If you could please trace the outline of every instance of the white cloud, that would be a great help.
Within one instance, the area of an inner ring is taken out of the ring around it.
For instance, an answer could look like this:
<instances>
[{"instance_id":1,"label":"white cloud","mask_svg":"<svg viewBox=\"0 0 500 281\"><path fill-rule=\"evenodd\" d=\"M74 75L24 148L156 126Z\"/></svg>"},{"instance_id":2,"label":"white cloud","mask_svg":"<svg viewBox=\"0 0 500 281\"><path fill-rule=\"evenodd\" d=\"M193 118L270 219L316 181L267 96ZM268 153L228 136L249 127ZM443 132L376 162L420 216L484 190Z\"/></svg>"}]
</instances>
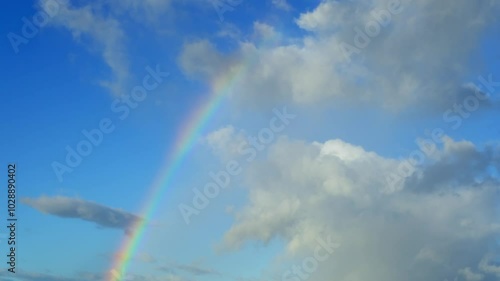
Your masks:
<instances>
[{"instance_id":1,"label":"white cloud","mask_svg":"<svg viewBox=\"0 0 500 281\"><path fill-rule=\"evenodd\" d=\"M495 242L500 230L496 210L499 182L495 179L473 184L457 175L453 181L444 174L446 186L436 189L413 190L408 183L397 189L387 190L385 176L394 171L402 160L387 159L359 147L336 139L320 143L308 143L282 138L269 148L267 159L253 161L244 173L245 184L249 192L249 203L235 212L235 222L225 235L221 245L226 249L237 249L249 241L260 241L264 244L275 238L285 240L287 247L284 258L307 256L316 244L316 238L329 235L342 246L311 276L310 281L329 279L342 281L365 280L454 280L459 277L468 280L495 280L499 268L484 258L495 250ZM485 151L468 142L445 138L445 148L441 149L433 165L423 165L417 169L422 174L429 174L442 168L435 163L445 163L451 158L461 162L476 162ZM496 159L484 159L491 165L496 165ZM485 150L498 152L498 147L491 147Z\"/></svg>"},{"instance_id":2,"label":"white cloud","mask_svg":"<svg viewBox=\"0 0 500 281\"><path fill-rule=\"evenodd\" d=\"M231 76L232 66L245 65L246 75L234 83L232 95L244 104L258 105L281 102L291 102L299 104L315 104L328 102L336 104L352 103L357 104L364 103L394 110L416 105L435 110L448 107L462 97L466 89L462 85L478 70L477 65L470 65L471 56L476 55L484 31L493 24L500 4L496 1L430 1L401 1L402 12L391 15L387 25L380 28L380 33L348 61L340 46L347 43L354 46L357 30L364 30L368 23L379 17L380 11L389 9L391 0L352 1L342 1L324 0L315 10L302 13L296 20L296 24L309 33L299 38L289 38L278 45L271 46L257 42L241 41L239 50L230 54L224 54L208 43L203 43L204 48L195 48L187 44L183 53L181 66L189 76L203 73L207 81L217 76ZM262 26L254 25L257 31Z\"/></svg>"},{"instance_id":3,"label":"white cloud","mask_svg":"<svg viewBox=\"0 0 500 281\"><path fill-rule=\"evenodd\" d=\"M276 7L283 10L288 11L292 9L292 8L288 2L286 1L288 0L272 0L272 4Z\"/></svg>"}]
</instances>

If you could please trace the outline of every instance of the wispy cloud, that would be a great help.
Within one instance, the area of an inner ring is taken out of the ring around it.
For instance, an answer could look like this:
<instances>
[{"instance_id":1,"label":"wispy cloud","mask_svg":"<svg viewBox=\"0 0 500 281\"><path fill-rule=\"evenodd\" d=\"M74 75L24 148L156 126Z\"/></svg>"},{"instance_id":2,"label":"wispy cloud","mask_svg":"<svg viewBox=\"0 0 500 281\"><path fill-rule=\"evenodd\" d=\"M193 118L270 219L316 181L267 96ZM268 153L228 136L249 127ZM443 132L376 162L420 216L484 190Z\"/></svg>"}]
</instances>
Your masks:
<instances>
[{"instance_id":1,"label":"wispy cloud","mask_svg":"<svg viewBox=\"0 0 500 281\"><path fill-rule=\"evenodd\" d=\"M112 78L105 81L100 81L101 86L108 88L114 95L121 96L126 88L126 83L129 77L129 63L126 54L125 47L125 34L118 20L110 16L106 17L100 14L96 8L90 5L76 7L66 0L60 0L59 12L50 23L51 26L62 27L70 31L75 40L81 40L84 36L91 39L91 41L100 52L105 62L112 72ZM41 7L44 7L42 2Z\"/></svg>"},{"instance_id":2,"label":"wispy cloud","mask_svg":"<svg viewBox=\"0 0 500 281\"><path fill-rule=\"evenodd\" d=\"M183 264L166 264L168 265L163 265L157 268L159 269L159 270L167 272L174 273L178 271L182 271L189 274L197 276L210 275L219 275L219 273L218 272L214 270L209 268L205 268L201 266L193 264L189 265Z\"/></svg>"},{"instance_id":3,"label":"wispy cloud","mask_svg":"<svg viewBox=\"0 0 500 281\"><path fill-rule=\"evenodd\" d=\"M105 275L101 273L79 272L73 277L67 277L49 273L45 273L29 272L23 271L25 272L19 272L15 274L15 277L12 277L12 273L4 272L0 272L0 280L5 281L71 281L101 281L105 279ZM170 274L163 276L148 276L136 274L129 274L122 280L131 281L186 281L182 277L175 275Z\"/></svg>"}]
</instances>

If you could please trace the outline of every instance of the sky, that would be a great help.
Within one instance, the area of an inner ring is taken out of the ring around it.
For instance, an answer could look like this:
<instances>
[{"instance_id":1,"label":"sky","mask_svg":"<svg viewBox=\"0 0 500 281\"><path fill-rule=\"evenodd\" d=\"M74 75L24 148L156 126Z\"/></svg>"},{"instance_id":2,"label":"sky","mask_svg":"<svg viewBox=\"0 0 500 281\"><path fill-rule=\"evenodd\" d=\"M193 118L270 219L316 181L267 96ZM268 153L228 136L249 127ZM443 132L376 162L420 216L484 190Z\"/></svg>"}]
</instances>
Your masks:
<instances>
[{"instance_id":1,"label":"sky","mask_svg":"<svg viewBox=\"0 0 500 281\"><path fill-rule=\"evenodd\" d=\"M497 122L500 108L499 23L500 1L432 0L143 0L36 0L5 3L2 10L1 41L2 142L0 152L6 183L0 204L0 218L8 226L8 164L15 164L16 231L15 265L8 265L10 229L0 229L1 281L187 281L196 280L261 281L341 281L390 280L491 281L500 279L499 241L500 131Z\"/></svg>"}]
</instances>

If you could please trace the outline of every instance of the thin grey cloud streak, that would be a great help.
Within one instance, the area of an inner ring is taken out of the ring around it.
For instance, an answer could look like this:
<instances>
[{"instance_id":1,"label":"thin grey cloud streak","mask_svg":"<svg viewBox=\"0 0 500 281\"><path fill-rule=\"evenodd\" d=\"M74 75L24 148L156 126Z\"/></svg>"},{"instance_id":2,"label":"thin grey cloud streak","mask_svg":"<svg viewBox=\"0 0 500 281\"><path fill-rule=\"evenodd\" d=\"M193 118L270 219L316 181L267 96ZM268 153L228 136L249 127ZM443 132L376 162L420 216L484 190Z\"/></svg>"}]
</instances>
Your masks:
<instances>
[{"instance_id":1,"label":"thin grey cloud streak","mask_svg":"<svg viewBox=\"0 0 500 281\"><path fill-rule=\"evenodd\" d=\"M134 224L142 220L140 217L122 210L112 208L92 202L79 199L60 196L52 197L43 196L35 199L29 198L23 198L21 202L34 208L43 213L65 218L72 218L92 222L102 227L123 229L128 235Z\"/></svg>"},{"instance_id":2,"label":"thin grey cloud streak","mask_svg":"<svg viewBox=\"0 0 500 281\"><path fill-rule=\"evenodd\" d=\"M158 270L171 273L176 273L179 271L183 271L190 274L195 276L216 275L220 275L220 273L212 269L199 266L195 265L177 264L170 264L166 265L163 265L159 267L158 266Z\"/></svg>"},{"instance_id":3,"label":"thin grey cloud streak","mask_svg":"<svg viewBox=\"0 0 500 281\"><path fill-rule=\"evenodd\" d=\"M5 271L6 272L0 272L0 280L5 281L100 281L104 280L105 276L101 273L80 272L75 274L75 276L71 277L60 276L48 273L26 272L20 272L15 274L13 277L12 274ZM130 275L123 279L120 279L120 281L188 281L181 277L174 275L168 275L159 277L140 275Z\"/></svg>"},{"instance_id":4,"label":"thin grey cloud streak","mask_svg":"<svg viewBox=\"0 0 500 281\"><path fill-rule=\"evenodd\" d=\"M86 279L67 277L55 276L55 275L40 273L36 273L22 272L16 273L14 278L11 273L5 272L0 272L0 280L5 281L21 281L19 280L26 281L96 281L100 280L96 278L94 279Z\"/></svg>"}]
</instances>

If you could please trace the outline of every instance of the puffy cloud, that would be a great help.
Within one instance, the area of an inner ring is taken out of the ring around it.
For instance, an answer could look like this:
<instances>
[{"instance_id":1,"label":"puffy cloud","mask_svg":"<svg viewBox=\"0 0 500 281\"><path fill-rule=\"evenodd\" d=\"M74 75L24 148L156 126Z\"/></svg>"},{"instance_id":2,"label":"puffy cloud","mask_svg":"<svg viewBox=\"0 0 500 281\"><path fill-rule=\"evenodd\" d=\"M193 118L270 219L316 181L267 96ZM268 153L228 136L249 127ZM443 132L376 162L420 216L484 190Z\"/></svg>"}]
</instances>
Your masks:
<instances>
[{"instance_id":1,"label":"puffy cloud","mask_svg":"<svg viewBox=\"0 0 500 281\"><path fill-rule=\"evenodd\" d=\"M21 202L34 208L41 212L64 218L73 218L93 222L102 227L123 229L127 233L132 229L135 223L139 222L141 218L133 214L117 209L115 209L92 202L86 201L79 199L60 196L52 197L43 196L35 199L29 198L23 198Z\"/></svg>"},{"instance_id":2,"label":"puffy cloud","mask_svg":"<svg viewBox=\"0 0 500 281\"><path fill-rule=\"evenodd\" d=\"M476 174L485 174L487 165L478 163L468 176L459 175L464 171L458 163L495 162L492 158L485 157L485 150L499 152L498 147L482 149L467 141L455 141L445 136L442 146L428 163L415 168L415 174L426 175L438 174L447 164L456 168L458 173L443 173L443 178L424 176L410 178L398 188L387 188L386 175L397 169L403 160L388 159L354 145L338 140L309 143L282 138L269 148L267 159L256 160L245 170L244 183L249 193L249 203L235 212L235 222L224 236L221 246L227 249L237 249L249 241L259 241L265 244L275 238L284 240L286 244L285 258L296 258L310 255L317 243L315 239L328 235L341 245L319 269L311 275L310 280L332 279L341 281L374 280L496 280L499 267L493 262L497 236L500 232L497 209L499 181L493 177L486 181L472 183L469 178ZM427 188L434 181L447 188ZM415 190L417 186L423 190Z\"/></svg>"},{"instance_id":3,"label":"puffy cloud","mask_svg":"<svg viewBox=\"0 0 500 281\"><path fill-rule=\"evenodd\" d=\"M416 105L434 110L443 110L464 96L472 93L471 88L463 86L478 71L478 66L470 63L472 57L477 54L478 47L485 30L493 25L499 6L498 1L433 1L429 0L417 1L401 0L399 5L393 0L343 1L324 0L312 11L302 13L296 20L295 24L307 33L301 37L282 40L268 44L259 44L263 42L242 41L238 50L227 55L207 42L187 44L184 48L180 65L188 75L195 76L201 74L208 80L221 76L230 77L239 66L245 66L245 75L234 82L232 95L244 104L259 105L266 103L289 102L300 104L315 104L328 102L338 104L371 104L394 110ZM355 51L349 55L348 44ZM277 38L283 34L277 33L272 38ZM256 31L262 26L255 25ZM374 35L369 37L370 30Z\"/></svg>"},{"instance_id":4,"label":"puffy cloud","mask_svg":"<svg viewBox=\"0 0 500 281\"><path fill-rule=\"evenodd\" d=\"M433 190L439 190L449 188L455 188L462 185L471 186L485 182L497 182L497 178L491 171L500 171L500 156L497 149L493 146L488 146L482 149L478 149L474 144L468 141L455 141L450 138L445 136L442 140L442 150L439 150L429 155L428 160L425 164L425 169L421 169L412 174L406 181L406 188L412 189L416 192L427 192Z\"/></svg>"}]
</instances>

